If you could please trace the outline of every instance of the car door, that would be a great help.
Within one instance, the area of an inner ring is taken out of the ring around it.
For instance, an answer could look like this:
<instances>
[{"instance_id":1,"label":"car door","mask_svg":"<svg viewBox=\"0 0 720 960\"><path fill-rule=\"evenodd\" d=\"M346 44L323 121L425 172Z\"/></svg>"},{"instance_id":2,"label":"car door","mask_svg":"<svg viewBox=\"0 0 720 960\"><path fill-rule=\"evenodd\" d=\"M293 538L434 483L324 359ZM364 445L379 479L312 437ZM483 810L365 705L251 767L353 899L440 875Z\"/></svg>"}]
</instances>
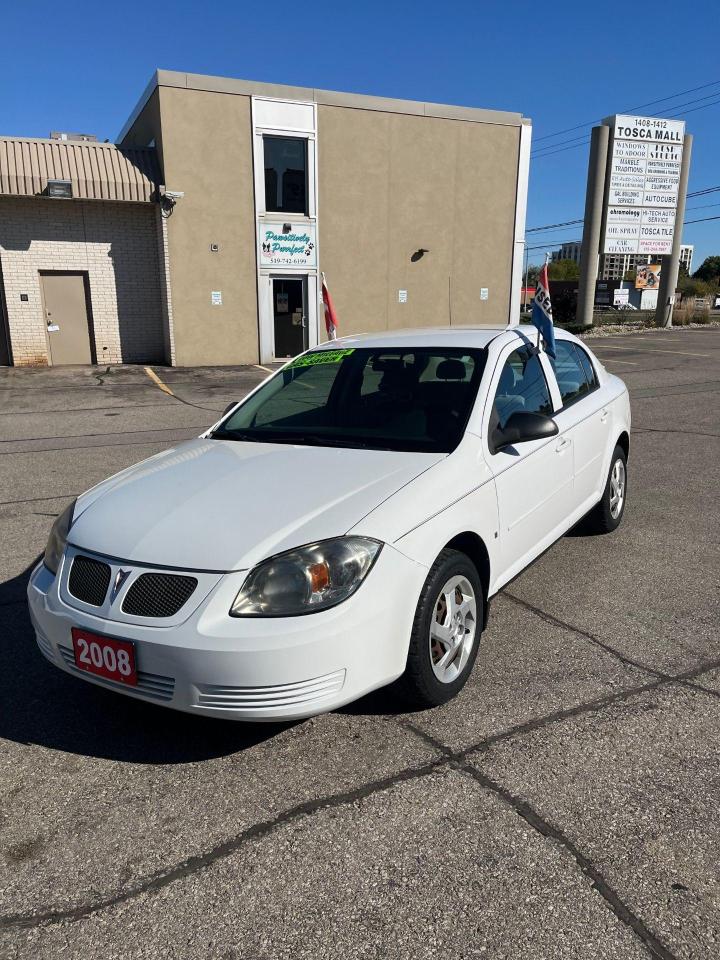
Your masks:
<instances>
[{"instance_id":1,"label":"car door","mask_svg":"<svg viewBox=\"0 0 720 960\"><path fill-rule=\"evenodd\" d=\"M532 345L518 341L502 350L489 389L483 424L486 457L494 476L498 503L500 552L502 572L497 582L498 586L510 579L552 542L562 531L566 520L573 482L573 455L571 439L562 435L517 444L494 452L490 439L496 426L502 427L512 413L520 410L553 416L553 403L547 378L538 354Z\"/></svg>"},{"instance_id":2,"label":"car door","mask_svg":"<svg viewBox=\"0 0 720 960\"><path fill-rule=\"evenodd\" d=\"M582 514L599 498L606 480L603 472L605 454L608 446L611 423L610 411L603 394L592 361L583 347L573 341L558 339L556 343L556 358L551 361L560 396L561 404L554 417L562 433L572 440L574 455L574 484L573 497L574 511Z\"/></svg>"}]
</instances>

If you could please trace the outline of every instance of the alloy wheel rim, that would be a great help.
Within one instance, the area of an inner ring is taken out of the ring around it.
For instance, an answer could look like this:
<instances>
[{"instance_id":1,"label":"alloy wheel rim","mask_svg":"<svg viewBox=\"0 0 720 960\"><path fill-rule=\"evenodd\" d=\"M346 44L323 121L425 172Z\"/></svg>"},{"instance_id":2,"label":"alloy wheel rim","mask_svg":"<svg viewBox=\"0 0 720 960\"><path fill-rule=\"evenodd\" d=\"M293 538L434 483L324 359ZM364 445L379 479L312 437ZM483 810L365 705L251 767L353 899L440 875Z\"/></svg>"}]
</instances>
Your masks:
<instances>
[{"instance_id":1,"label":"alloy wheel rim","mask_svg":"<svg viewBox=\"0 0 720 960\"><path fill-rule=\"evenodd\" d=\"M447 580L437 597L434 607L429 634L429 649L432 668L436 678L442 683L447 684L451 683L461 675L467 664L474 644L477 628L477 604L474 589L466 577L455 575Z\"/></svg>"},{"instance_id":2,"label":"alloy wheel rim","mask_svg":"<svg viewBox=\"0 0 720 960\"><path fill-rule=\"evenodd\" d=\"M614 463L611 474L610 491L610 510L612 518L617 520L622 511L625 497L626 477L625 465L619 457Z\"/></svg>"}]
</instances>

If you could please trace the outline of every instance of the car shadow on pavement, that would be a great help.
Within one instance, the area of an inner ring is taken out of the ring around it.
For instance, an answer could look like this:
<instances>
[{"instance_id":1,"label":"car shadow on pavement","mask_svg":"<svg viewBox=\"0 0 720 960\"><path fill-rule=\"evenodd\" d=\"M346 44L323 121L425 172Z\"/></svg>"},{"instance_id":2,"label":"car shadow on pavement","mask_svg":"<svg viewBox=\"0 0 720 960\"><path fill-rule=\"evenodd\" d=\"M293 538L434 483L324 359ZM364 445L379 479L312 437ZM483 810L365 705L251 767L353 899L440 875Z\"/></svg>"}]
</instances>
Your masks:
<instances>
[{"instance_id":1,"label":"car shadow on pavement","mask_svg":"<svg viewBox=\"0 0 720 960\"><path fill-rule=\"evenodd\" d=\"M48 663L37 648L25 597L29 577L36 560L22 574L0 584L0 644L3 666L0 672L0 738L72 753L132 763L188 763L233 754L272 738L293 724L249 724L191 715L136 700L73 677Z\"/></svg>"}]
</instances>

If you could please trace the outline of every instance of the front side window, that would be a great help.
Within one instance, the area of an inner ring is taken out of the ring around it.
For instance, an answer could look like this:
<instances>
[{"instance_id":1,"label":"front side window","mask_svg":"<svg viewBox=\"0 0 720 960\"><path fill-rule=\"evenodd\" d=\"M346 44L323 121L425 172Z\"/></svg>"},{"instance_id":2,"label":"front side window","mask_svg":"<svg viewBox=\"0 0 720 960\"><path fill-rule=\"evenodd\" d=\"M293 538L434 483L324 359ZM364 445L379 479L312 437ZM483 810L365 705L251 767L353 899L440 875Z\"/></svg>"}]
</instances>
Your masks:
<instances>
[{"instance_id":1,"label":"front side window","mask_svg":"<svg viewBox=\"0 0 720 960\"><path fill-rule=\"evenodd\" d=\"M556 358L551 360L564 406L571 403L589 392L597 385L595 373L591 363L585 352L570 341L557 340L556 345Z\"/></svg>"},{"instance_id":2,"label":"front side window","mask_svg":"<svg viewBox=\"0 0 720 960\"><path fill-rule=\"evenodd\" d=\"M537 354L529 347L521 347L513 352L506 361L501 374L494 402L493 413L497 424L502 430L512 414L521 411L548 415L552 413L552 404L546 380Z\"/></svg>"},{"instance_id":3,"label":"front side window","mask_svg":"<svg viewBox=\"0 0 720 960\"><path fill-rule=\"evenodd\" d=\"M292 213L307 215L307 141L302 138L276 137L265 136L263 140L265 187L265 208L267 212Z\"/></svg>"},{"instance_id":4,"label":"front side window","mask_svg":"<svg viewBox=\"0 0 720 960\"><path fill-rule=\"evenodd\" d=\"M486 357L484 349L415 348L343 348L312 351L296 359L247 400L212 434L215 439L241 440L410 451L451 452L461 440L475 400Z\"/></svg>"}]
</instances>

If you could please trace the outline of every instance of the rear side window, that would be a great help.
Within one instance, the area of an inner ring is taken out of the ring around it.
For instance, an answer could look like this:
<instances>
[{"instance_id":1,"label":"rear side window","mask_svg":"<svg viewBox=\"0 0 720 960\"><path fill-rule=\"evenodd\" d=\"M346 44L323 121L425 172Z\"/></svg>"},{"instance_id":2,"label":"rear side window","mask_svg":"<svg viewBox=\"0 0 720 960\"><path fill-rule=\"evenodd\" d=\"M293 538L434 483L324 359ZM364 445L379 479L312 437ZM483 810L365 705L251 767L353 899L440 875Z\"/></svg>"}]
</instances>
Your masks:
<instances>
[{"instance_id":1,"label":"rear side window","mask_svg":"<svg viewBox=\"0 0 720 960\"><path fill-rule=\"evenodd\" d=\"M556 345L556 359L552 363L558 384L563 404L565 406L586 394L597 385L596 377L591 363L585 352L570 341L557 340Z\"/></svg>"},{"instance_id":2,"label":"rear side window","mask_svg":"<svg viewBox=\"0 0 720 960\"><path fill-rule=\"evenodd\" d=\"M590 389L591 390L598 386L598 382L594 367L587 352L581 347L577 345L574 345L576 352L579 357L585 373Z\"/></svg>"},{"instance_id":3,"label":"rear side window","mask_svg":"<svg viewBox=\"0 0 720 960\"><path fill-rule=\"evenodd\" d=\"M512 414L519 411L538 413L549 415L553 411L548 386L537 355L525 346L512 353L505 363L499 381L494 403L494 411L499 427L503 428Z\"/></svg>"}]
</instances>

